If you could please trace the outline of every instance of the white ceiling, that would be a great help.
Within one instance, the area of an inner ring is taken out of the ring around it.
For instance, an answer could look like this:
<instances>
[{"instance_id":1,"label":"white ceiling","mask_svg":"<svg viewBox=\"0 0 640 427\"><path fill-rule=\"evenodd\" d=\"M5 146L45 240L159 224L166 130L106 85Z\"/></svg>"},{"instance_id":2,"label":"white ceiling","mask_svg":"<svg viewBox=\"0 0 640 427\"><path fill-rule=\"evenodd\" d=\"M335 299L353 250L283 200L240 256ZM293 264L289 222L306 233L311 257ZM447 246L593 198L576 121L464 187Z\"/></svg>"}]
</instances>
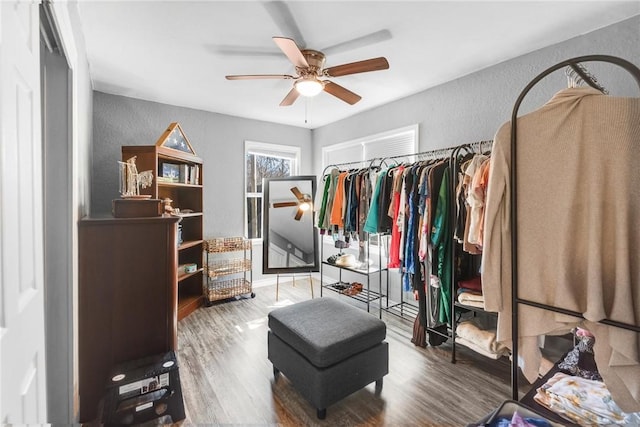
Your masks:
<instances>
[{"instance_id":1,"label":"white ceiling","mask_svg":"<svg viewBox=\"0 0 640 427\"><path fill-rule=\"evenodd\" d=\"M475 1L293 1L283 2L227 1L86 1L79 2L79 11L94 90L180 106L302 127L315 128L415 93L520 55L617 22L640 13L640 1L615 2L611 1L499 1L495 2ZM361 102L351 106L326 93L310 99L300 97L292 107L282 107L278 105L291 88L292 80L261 80L227 81L226 74L295 74L294 67L272 41L273 36L291 37L308 48L324 51L327 56L326 67L382 56L388 59L391 69L333 78L335 82L362 96ZM356 39L364 36L369 45L360 46Z\"/></svg>"}]
</instances>

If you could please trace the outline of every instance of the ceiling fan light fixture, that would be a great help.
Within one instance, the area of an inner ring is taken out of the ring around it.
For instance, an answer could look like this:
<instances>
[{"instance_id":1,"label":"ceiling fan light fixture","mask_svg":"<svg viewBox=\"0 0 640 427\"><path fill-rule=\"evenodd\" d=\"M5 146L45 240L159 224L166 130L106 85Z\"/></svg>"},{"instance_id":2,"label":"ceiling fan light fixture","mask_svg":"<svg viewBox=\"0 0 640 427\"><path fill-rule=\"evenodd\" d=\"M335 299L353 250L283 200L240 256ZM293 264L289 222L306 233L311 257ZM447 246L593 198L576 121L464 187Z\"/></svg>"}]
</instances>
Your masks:
<instances>
[{"instance_id":1,"label":"ceiling fan light fixture","mask_svg":"<svg viewBox=\"0 0 640 427\"><path fill-rule=\"evenodd\" d=\"M310 202L306 202L306 201L299 205L299 209L302 211L308 211L311 207L311 206Z\"/></svg>"},{"instance_id":2,"label":"ceiling fan light fixture","mask_svg":"<svg viewBox=\"0 0 640 427\"><path fill-rule=\"evenodd\" d=\"M316 78L304 78L299 80L294 83L294 87L300 95L308 97L312 97L317 95L325 88L322 82Z\"/></svg>"}]
</instances>

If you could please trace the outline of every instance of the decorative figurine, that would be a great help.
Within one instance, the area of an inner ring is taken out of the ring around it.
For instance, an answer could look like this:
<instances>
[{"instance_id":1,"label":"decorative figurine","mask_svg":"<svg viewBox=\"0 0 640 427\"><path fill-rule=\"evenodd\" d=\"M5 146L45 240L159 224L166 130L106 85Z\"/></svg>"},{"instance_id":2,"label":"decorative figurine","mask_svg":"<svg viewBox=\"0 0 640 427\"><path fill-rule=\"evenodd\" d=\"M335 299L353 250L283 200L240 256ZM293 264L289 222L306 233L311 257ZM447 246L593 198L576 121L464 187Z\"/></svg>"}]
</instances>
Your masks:
<instances>
[{"instance_id":1,"label":"decorative figurine","mask_svg":"<svg viewBox=\"0 0 640 427\"><path fill-rule=\"evenodd\" d=\"M138 172L135 162L136 156L130 158L125 162L118 161L119 168L120 188L121 197L127 199L146 199L151 197L151 195L140 195L140 188L144 189L145 188L150 187L153 181L153 172L150 170Z\"/></svg>"},{"instance_id":2,"label":"decorative figurine","mask_svg":"<svg viewBox=\"0 0 640 427\"><path fill-rule=\"evenodd\" d=\"M162 201L164 208L164 212L167 214L171 214L174 212L174 208L170 205L173 201L173 200L169 198L166 198L162 200Z\"/></svg>"}]
</instances>

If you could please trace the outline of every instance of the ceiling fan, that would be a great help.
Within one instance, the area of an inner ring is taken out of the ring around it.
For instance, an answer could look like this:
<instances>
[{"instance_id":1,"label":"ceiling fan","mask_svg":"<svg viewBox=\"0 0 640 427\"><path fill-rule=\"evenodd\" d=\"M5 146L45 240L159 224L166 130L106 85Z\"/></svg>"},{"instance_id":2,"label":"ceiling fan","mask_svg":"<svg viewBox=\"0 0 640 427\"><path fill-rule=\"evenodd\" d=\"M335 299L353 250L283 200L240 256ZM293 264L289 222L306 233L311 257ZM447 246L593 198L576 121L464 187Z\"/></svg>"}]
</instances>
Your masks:
<instances>
[{"instance_id":1,"label":"ceiling fan","mask_svg":"<svg viewBox=\"0 0 640 427\"><path fill-rule=\"evenodd\" d=\"M297 187L293 187L289 189L296 197L297 201L285 202L276 202L271 205L275 208L290 207L297 207L298 208L294 218L295 220L300 221L304 212L309 210L311 207L311 196L307 194L303 194Z\"/></svg>"},{"instance_id":2,"label":"ceiling fan","mask_svg":"<svg viewBox=\"0 0 640 427\"><path fill-rule=\"evenodd\" d=\"M351 105L357 103L362 97L329 80L320 78L331 77L338 77L346 75L388 69L389 64L385 57L381 57L324 68L325 56L322 52L310 49L300 49L293 39L284 37L273 37L274 41L293 64L297 72L296 76L286 74L238 75L227 75L225 79L232 80L263 79L281 79L294 80L294 86L281 102L279 106L290 106L295 102L299 95L308 96L314 96L323 91L332 95Z\"/></svg>"}]
</instances>

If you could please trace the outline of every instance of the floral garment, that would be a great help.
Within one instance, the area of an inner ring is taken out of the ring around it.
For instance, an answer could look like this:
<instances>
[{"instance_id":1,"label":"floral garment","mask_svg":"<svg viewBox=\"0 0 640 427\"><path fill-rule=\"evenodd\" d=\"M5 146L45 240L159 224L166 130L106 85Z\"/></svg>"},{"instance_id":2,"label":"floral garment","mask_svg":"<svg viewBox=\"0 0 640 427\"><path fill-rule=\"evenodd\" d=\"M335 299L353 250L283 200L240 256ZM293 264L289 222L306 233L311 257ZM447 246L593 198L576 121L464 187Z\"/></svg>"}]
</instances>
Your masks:
<instances>
[{"instance_id":1,"label":"floral garment","mask_svg":"<svg viewBox=\"0 0 640 427\"><path fill-rule=\"evenodd\" d=\"M537 390L538 394L533 398L540 404L580 425L640 425L640 413L624 413L613 400L609 391L603 382L586 379L578 376L573 376L562 373L556 373L553 377Z\"/></svg>"}]
</instances>

